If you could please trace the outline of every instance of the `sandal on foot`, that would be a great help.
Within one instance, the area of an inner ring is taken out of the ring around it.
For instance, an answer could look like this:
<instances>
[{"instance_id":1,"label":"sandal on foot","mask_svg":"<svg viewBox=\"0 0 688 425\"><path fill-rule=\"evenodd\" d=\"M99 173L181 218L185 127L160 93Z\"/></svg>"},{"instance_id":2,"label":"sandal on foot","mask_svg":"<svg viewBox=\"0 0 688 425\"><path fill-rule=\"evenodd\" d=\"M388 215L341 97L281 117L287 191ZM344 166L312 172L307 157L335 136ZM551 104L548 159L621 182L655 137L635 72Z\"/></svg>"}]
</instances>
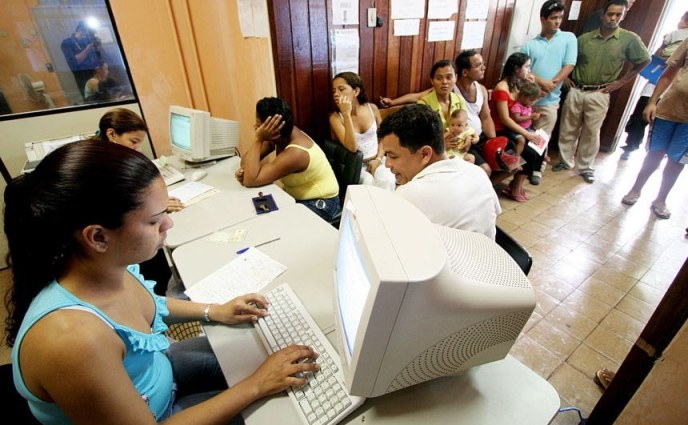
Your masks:
<instances>
[{"instance_id":1,"label":"sandal on foot","mask_svg":"<svg viewBox=\"0 0 688 425\"><path fill-rule=\"evenodd\" d=\"M524 195L514 194L510 188L506 188L501 190L501 194L506 197L511 199L517 202L524 202L528 200L528 199L523 196Z\"/></svg>"},{"instance_id":2,"label":"sandal on foot","mask_svg":"<svg viewBox=\"0 0 688 425\"><path fill-rule=\"evenodd\" d=\"M606 390L610 384L611 381L616 374L605 368L597 371L594 378L595 383L602 387L602 388Z\"/></svg>"},{"instance_id":3,"label":"sandal on foot","mask_svg":"<svg viewBox=\"0 0 688 425\"><path fill-rule=\"evenodd\" d=\"M640 195L638 194L636 195L629 193L622 198L621 203L625 205L630 206L634 205L638 200Z\"/></svg>"},{"instance_id":4,"label":"sandal on foot","mask_svg":"<svg viewBox=\"0 0 688 425\"><path fill-rule=\"evenodd\" d=\"M658 219L669 219L671 215L671 213L666 207L660 207L654 204L654 203L650 206L652 211Z\"/></svg>"}]
</instances>

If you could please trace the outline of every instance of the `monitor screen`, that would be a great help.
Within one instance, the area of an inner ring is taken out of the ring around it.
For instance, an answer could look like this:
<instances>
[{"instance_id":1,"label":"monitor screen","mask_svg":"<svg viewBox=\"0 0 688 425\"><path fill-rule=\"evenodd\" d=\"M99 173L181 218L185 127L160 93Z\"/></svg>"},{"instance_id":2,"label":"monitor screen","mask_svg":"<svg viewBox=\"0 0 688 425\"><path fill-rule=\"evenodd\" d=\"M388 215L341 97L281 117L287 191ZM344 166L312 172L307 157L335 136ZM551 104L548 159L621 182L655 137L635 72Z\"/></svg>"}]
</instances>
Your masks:
<instances>
[{"instance_id":1,"label":"monitor screen","mask_svg":"<svg viewBox=\"0 0 688 425\"><path fill-rule=\"evenodd\" d=\"M369 185L353 185L348 188L340 226L334 277L335 298L336 344L340 353L344 378L350 394L363 397L375 397L433 379L461 373L473 366L504 359L535 308L535 294L526 277L510 256L491 239L482 234L434 225L414 206L397 194Z\"/></svg>"},{"instance_id":2,"label":"monitor screen","mask_svg":"<svg viewBox=\"0 0 688 425\"><path fill-rule=\"evenodd\" d=\"M364 306L370 287L370 282L365 269L354 236L351 220L346 220L340 223L340 234L339 253L337 257L336 278L337 289L342 326L342 331L345 337L347 357L351 357Z\"/></svg>"},{"instance_id":3,"label":"monitor screen","mask_svg":"<svg viewBox=\"0 0 688 425\"><path fill-rule=\"evenodd\" d=\"M170 134L171 142L174 146L191 151L191 117L175 113L171 113L170 118Z\"/></svg>"}]
</instances>

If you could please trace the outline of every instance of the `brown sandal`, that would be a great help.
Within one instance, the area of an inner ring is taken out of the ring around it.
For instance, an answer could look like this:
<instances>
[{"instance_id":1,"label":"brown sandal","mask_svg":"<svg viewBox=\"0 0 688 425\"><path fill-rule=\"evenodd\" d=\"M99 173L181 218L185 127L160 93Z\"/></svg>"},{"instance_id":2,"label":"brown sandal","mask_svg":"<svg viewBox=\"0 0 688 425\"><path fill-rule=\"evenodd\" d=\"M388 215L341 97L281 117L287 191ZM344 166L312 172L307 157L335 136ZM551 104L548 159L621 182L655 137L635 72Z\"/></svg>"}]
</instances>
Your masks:
<instances>
[{"instance_id":1,"label":"brown sandal","mask_svg":"<svg viewBox=\"0 0 688 425\"><path fill-rule=\"evenodd\" d=\"M605 368L604 368L597 371L594 378L595 383L602 387L602 388L606 390L610 384L611 380L615 377L615 373Z\"/></svg>"}]
</instances>

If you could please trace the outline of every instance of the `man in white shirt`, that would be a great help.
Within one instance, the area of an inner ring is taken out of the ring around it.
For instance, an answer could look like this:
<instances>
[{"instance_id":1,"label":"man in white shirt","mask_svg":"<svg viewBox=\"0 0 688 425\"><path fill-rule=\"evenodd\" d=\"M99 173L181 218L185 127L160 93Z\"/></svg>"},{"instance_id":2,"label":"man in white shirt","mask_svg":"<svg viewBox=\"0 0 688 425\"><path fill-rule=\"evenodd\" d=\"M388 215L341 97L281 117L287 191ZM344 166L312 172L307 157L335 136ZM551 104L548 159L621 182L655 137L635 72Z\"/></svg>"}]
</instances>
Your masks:
<instances>
[{"instance_id":1,"label":"man in white shirt","mask_svg":"<svg viewBox=\"0 0 688 425\"><path fill-rule=\"evenodd\" d=\"M496 217L502 212L498 199L486 174L478 167L460 159L449 160L446 155L443 134L443 128L438 115L425 105L409 105L386 117L378 130L378 137L382 143L386 158L386 166L390 168L399 186L396 192L407 199L426 215L433 223L458 229L478 232L494 239L496 230Z\"/></svg>"}]
</instances>

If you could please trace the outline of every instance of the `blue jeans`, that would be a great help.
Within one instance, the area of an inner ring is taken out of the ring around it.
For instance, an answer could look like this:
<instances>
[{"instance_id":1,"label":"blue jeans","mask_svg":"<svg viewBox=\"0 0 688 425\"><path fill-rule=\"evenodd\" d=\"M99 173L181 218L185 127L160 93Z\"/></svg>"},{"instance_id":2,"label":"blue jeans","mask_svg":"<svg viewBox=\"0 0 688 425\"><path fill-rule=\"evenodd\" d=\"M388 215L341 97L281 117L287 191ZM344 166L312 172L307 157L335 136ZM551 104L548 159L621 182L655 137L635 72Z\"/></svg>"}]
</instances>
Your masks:
<instances>
[{"instance_id":1,"label":"blue jeans","mask_svg":"<svg viewBox=\"0 0 688 425\"><path fill-rule=\"evenodd\" d=\"M340 212L340 200L338 196L326 199L297 200L295 201L304 205L319 216L328 222L337 217Z\"/></svg>"},{"instance_id":2,"label":"blue jeans","mask_svg":"<svg viewBox=\"0 0 688 425\"><path fill-rule=\"evenodd\" d=\"M207 337L201 336L172 343L166 353L171 364L176 388L174 396L174 401L162 419L166 418L186 408L193 406L209 399L228 388L218 361L210 346ZM229 423L234 425L243 424L243 418L239 415Z\"/></svg>"}]
</instances>

